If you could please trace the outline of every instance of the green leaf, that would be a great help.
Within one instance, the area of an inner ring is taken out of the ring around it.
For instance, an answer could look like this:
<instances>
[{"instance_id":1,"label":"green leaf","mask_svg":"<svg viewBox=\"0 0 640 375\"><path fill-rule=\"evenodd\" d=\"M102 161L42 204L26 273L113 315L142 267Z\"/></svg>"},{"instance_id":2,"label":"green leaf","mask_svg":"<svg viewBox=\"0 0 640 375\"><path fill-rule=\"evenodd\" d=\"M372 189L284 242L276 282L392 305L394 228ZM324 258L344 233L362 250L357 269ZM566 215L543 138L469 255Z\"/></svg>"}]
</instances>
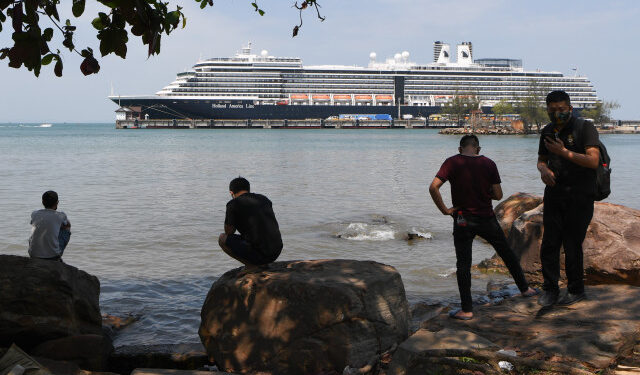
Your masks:
<instances>
[{"instance_id":1,"label":"green leaf","mask_svg":"<svg viewBox=\"0 0 640 375\"><path fill-rule=\"evenodd\" d=\"M99 32L97 36L100 41L100 51L103 57L104 56L110 53L113 53L125 59L127 51L127 47L126 44L128 40L127 32L123 29L105 28Z\"/></svg>"},{"instance_id":2,"label":"green leaf","mask_svg":"<svg viewBox=\"0 0 640 375\"><path fill-rule=\"evenodd\" d=\"M182 25L183 30L186 26L187 20L185 16L183 14L182 19L183 17Z\"/></svg>"},{"instance_id":3,"label":"green leaf","mask_svg":"<svg viewBox=\"0 0 640 375\"><path fill-rule=\"evenodd\" d=\"M166 22L175 28L177 28L179 21L180 14L176 11L171 12L167 13L166 18Z\"/></svg>"},{"instance_id":4,"label":"green leaf","mask_svg":"<svg viewBox=\"0 0 640 375\"><path fill-rule=\"evenodd\" d=\"M85 7L85 0L73 0L72 10L73 14L76 18L81 16L83 14Z\"/></svg>"},{"instance_id":5,"label":"green leaf","mask_svg":"<svg viewBox=\"0 0 640 375\"><path fill-rule=\"evenodd\" d=\"M257 12L259 8L256 2L253 2L250 4L254 7Z\"/></svg>"},{"instance_id":6,"label":"green leaf","mask_svg":"<svg viewBox=\"0 0 640 375\"><path fill-rule=\"evenodd\" d=\"M43 33L42 35L43 35L44 40L48 42L51 41L51 40L53 36L53 29L51 28L46 28Z\"/></svg>"},{"instance_id":7,"label":"green leaf","mask_svg":"<svg viewBox=\"0 0 640 375\"><path fill-rule=\"evenodd\" d=\"M104 26L105 27L111 26L110 25L111 23L109 18L108 15L102 12L100 12L99 15L99 17L101 21Z\"/></svg>"},{"instance_id":8,"label":"green leaf","mask_svg":"<svg viewBox=\"0 0 640 375\"><path fill-rule=\"evenodd\" d=\"M42 59L41 64L43 65L47 65L51 63L54 56L54 54L50 54L52 53L45 55Z\"/></svg>"},{"instance_id":9,"label":"green leaf","mask_svg":"<svg viewBox=\"0 0 640 375\"><path fill-rule=\"evenodd\" d=\"M61 77L62 76L63 66L61 59L57 59L56 63L54 67L54 72L57 77Z\"/></svg>"},{"instance_id":10,"label":"green leaf","mask_svg":"<svg viewBox=\"0 0 640 375\"><path fill-rule=\"evenodd\" d=\"M4 13L0 11L0 22L4 22L6 21L6 17Z\"/></svg>"},{"instance_id":11,"label":"green leaf","mask_svg":"<svg viewBox=\"0 0 640 375\"><path fill-rule=\"evenodd\" d=\"M265 13L263 10L259 9L258 12L260 15L261 16L263 16Z\"/></svg>"},{"instance_id":12,"label":"green leaf","mask_svg":"<svg viewBox=\"0 0 640 375\"><path fill-rule=\"evenodd\" d=\"M70 20L68 18L65 23L66 26L71 26Z\"/></svg>"},{"instance_id":13,"label":"green leaf","mask_svg":"<svg viewBox=\"0 0 640 375\"><path fill-rule=\"evenodd\" d=\"M207 3L205 0L203 0L200 5L200 8L203 9L206 7Z\"/></svg>"},{"instance_id":14,"label":"green leaf","mask_svg":"<svg viewBox=\"0 0 640 375\"><path fill-rule=\"evenodd\" d=\"M102 22L101 18L99 17L97 17L93 19L92 24L95 29L100 30L104 29L106 27Z\"/></svg>"}]
</instances>

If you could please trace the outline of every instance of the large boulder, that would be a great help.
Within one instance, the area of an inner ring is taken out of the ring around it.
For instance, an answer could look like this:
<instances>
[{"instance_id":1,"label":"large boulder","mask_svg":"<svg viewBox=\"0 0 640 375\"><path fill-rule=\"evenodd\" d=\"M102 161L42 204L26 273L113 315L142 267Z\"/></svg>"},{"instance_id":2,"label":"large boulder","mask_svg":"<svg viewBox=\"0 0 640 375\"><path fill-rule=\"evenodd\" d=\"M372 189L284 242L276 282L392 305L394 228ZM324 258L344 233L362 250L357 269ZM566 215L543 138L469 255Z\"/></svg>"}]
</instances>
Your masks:
<instances>
[{"instance_id":1,"label":"large boulder","mask_svg":"<svg viewBox=\"0 0 640 375\"><path fill-rule=\"evenodd\" d=\"M264 371L276 374L311 374L327 371L342 372L346 365L358 368L364 366L379 354L408 337L409 311L401 276L393 267L370 261L338 260L313 260L272 263L264 272L245 273L238 269L227 272L212 285L203 306L199 334L209 356L223 369L230 372L247 372Z\"/></svg>"},{"instance_id":2,"label":"large boulder","mask_svg":"<svg viewBox=\"0 0 640 375\"><path fill-rule=\"evenodd\" d=\"M0 347L7 347L14 343L26 350L46 341L64 337L85 334L101 335L101 317L99 307L100 284L96 277L62 262L9 255L0 255Z\"/></svg>"},{"instance_id":3,"label":"large boulder","mask_svg":"<svg viewBox=\"0 0 640 375\"><path fill-rule=\"evenodd\" d=\"M526 193L520 192L512 195L507 199L498 204L494 209L497 218L506 236L508 236L510 232L512 223L525 212L537 207L543 202L542 197Z\"/></svg>"},{"instance_id":4,"label":"large boulder","mask_svg":"<svg viewBox=\"0 0 640 375\"><path fill-rule=\"evenodd\" d=\"M640 211L627 207L610 203L596 202L594 206L594 214L583 245L585 275L587 283L595 284L608 283L619 283L640 286ZM530 280L538 282L542 281L540 257L540 246L544 230L543 219L544 204L525 212L512 222L508 239L510 245L519 257L521 265ZM491 261L483 262L482 266L492 265L502 267L501 262L494 257ZM564 269L564 253L560 252L561 269ZM505 227L509 227L509 222L503 219ZM561 272L562 280L565 280L565 273Z\"/></svg>"}]
</instances>

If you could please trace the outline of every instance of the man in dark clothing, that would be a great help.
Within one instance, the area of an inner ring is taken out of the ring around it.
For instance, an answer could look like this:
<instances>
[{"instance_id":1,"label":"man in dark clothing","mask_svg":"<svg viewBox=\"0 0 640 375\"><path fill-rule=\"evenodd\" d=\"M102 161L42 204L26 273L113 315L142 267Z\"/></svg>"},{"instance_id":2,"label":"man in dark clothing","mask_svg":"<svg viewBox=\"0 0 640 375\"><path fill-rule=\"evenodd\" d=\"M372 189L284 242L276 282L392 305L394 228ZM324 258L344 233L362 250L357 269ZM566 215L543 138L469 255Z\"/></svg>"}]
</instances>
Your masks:
<instances>
[{"instance_id":1,"label":"man in dark clothing","mask_svg":"<svg viewBox=\"0 0 640 375\"><path fill-rule=\"evenodd\" d=\"M219 235L219 244L225 253L244 264L246 269L250 270L275 261L280 254L283 246L280 231L272 207L272 202L263 195L251 193L249 181L239 176L230 182L229 188L232 199L226 204L225 233ZM237 229L240 235L234 233Z\"/></svg>"},{"instance_id":2,"label":"man in dark clothing","mask_svg":"<svg viewBox=\"0 0 640 375\"><path fill-rule=\"evenodd\" d=\"M456 272L462 309L449 313L452 318L467 320L472 318L471 277L470 271L471 263L472 244L474 237L478 235L488 241L503 260L514 279L523 297L529 297L537 294L537 291L529 287L517 258L508 245L504 234L495 216L491 201L502 199L501 180L495 163L489 158L479 155L480 148L478 138L474 135L464 135L460 141L459 154L448 158L443 164L429 187L429 191L435 204L443 214L454 217L453 237L456 254ZM450 181L453 207L449 208L445 205L439 190L446 181Z\"/></svg>"},{"instance_id":3,"label":"man in dark clothing","mask_svg":"<svg viewBox=\"0 0 640 375\"><path fill-rule=\"evenodd\" d=\"M544 230L540 253L544 282L543 286L544 292L538 302L544 306L550 306L554 304L569 305L585 298L583 275L583 253L582 246L588 226L592 218L596 183L596 171L599 160L599 139L597 129L589 122L579 122L572 114L569 95L562 91L552 91L546 97L547 109L551 122L543 128L539 145L537 167L545 184L543 220ZM558 283L560 270L559 257L561 245L565 249L565 270L568 281L567 292L560 300Z\"/></svg>"}]
</instances>

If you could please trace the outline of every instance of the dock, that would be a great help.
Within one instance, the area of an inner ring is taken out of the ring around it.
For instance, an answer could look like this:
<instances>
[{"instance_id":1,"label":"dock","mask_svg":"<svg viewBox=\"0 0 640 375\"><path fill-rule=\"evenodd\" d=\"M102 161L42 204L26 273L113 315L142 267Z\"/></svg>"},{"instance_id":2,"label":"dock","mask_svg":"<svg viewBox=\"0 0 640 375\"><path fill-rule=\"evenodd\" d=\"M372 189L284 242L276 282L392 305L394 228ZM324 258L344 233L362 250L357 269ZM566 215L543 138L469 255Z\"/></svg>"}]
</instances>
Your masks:
<instances>
[{"instance_id":1,"label":"dock","mask_svg":"<svg viewBox=\"0 0 640 375\"><path fill-rule=\"evenodd\" d=\"M116 129L255 129L321 129L325 128L334 129L370 129L393 128L416 129L452 127L458 126L452 122L444 122L430 123L424 119L380 120L342 119L263 119L127 119L125 120L116 120Z\"/></svg>"}]
</instances>

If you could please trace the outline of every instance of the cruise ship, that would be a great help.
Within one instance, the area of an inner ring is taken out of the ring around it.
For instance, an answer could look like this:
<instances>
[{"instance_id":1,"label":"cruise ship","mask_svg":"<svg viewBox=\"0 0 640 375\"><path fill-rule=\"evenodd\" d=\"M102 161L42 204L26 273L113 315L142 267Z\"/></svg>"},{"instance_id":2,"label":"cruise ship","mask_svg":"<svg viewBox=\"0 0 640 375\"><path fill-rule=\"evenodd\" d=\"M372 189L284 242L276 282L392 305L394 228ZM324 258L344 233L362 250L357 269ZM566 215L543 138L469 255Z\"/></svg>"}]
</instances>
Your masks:
<instances>
[{"instance_id":1,"label":"cruise ship","mask_svg":"<svg viewBox=\"0 0 640 375\"><path fill-rule=\"evenodd\" d=\"M119 105L118 114L147 119L323 119L340 116L364 114L385 114L394 117L425 117L439 112L457 95L474 95L485 113L490 113L492 106L500 100L517 101L527 95L533 85L549 90L565 90L571 97L573 106L578 110L594 106L598 100L595 89L586 76L566 76L559 72L537 70L524 70L522 60L503 58L473 58L473 46L469 41L456 45L456 56L453 62L450 44L437 41L433 44L434 62L425 64L411 62L409 51L400 52L379 62L375 52L370 53L368 66L321 65L305 67L298 57L276 57L263 50L258 54L252 53L250 43L232 57L212 58L198 62L189 70L178 73L176 79L154 95L140 96L126 96L112 95L108 98Z\"/></svg>"}]
</instances>

